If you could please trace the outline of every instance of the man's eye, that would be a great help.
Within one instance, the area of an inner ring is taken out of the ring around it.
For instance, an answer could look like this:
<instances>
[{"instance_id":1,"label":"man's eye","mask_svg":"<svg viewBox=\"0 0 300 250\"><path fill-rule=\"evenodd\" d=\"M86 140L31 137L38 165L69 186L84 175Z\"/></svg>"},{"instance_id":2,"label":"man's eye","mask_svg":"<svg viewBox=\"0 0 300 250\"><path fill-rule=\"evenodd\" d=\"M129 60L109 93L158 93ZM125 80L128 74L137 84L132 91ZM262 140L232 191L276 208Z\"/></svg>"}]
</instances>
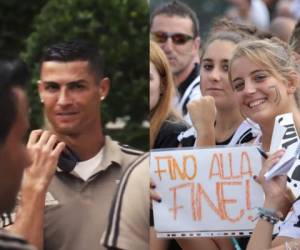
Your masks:
<instances>
[{"instance_id":1,"label":"man's eye","mask_svg":"<svg viewBox=\"0 0 300 250\"><path fill-rule=\"evenodd\" d=\"M47 84L45 87L46 90L50 91L54 91L59 90L59 86L55 84Z\"/></svg>"},{"instance_id":2,"label":"man's eye","mask_svg":"<svg viewBox=\"0 0 300 250\"><path fill-rule=\"evenodd\" d=\"M70 87L68 88L73 89L83 89L85 86L81 84L77 83L70 85Z\"/></svg>"}]
</instances>

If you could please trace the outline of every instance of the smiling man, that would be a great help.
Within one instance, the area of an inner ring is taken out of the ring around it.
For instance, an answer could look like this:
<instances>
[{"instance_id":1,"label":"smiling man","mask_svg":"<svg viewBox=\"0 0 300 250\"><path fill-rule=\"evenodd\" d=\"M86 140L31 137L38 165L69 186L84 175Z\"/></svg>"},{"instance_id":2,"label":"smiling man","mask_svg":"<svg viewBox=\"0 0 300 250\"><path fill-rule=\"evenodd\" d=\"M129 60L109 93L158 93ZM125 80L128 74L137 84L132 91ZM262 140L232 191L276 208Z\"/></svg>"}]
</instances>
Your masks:
<instances>
[{"instance_id":1,"label":"smiling man","mask_svg":"<svg viewBox=\"0 0 300 250\"><path fill-rule=\"evenodd\" d=\"M109 137L104 135L99 108L109 92L109 79L104 76L102 62L97 48L91 43L84 41L73 41L54 45L45 50L42 60L40 71L40 79L37 84L44 111L52 130L61 141L65 142L73 157L67 155L65 161L59 161L59 166L48 190L45 213L44 235L40 232L34 232L44 239L44 249L51 250L61 250L104 249L99 243L101 235L105 229L112 198L117 187L118 180L126 167L142 153L121 145ZM71 167L66 168L65 164L74 161Z\"/></svg>"},{"instance_id":2,"label":"smiling man","mask_svg":"<svg viewBox=\"0 0 300 250\"><path fill-rule=\"evenodd\" d=\"M187 122L188 121L191 125L191 122L187 112L187 104L191 101L197 99L201 96L200 90L199 61L199 49L200 45L199 24L196 13L187 5L179 1L171 1L158 6L153 12L150 19L150 25L151 39L158 43L165 53L169 61L174 78L174 81L179 94L176 106L181 112Z\"/></svg>"}]
</instances>

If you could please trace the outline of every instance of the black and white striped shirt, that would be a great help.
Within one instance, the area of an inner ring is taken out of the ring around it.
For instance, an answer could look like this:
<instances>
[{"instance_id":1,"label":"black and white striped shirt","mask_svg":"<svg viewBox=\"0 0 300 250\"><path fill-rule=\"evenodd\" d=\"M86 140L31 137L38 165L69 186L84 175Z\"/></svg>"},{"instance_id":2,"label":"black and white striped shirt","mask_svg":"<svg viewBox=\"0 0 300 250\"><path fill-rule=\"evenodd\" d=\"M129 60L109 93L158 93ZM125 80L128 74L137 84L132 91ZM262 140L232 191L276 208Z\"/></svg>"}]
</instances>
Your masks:
<instances>
[{"instance_id":1,"label":"black and white striped shirt","mask_svg":"<svg viewBox=\"0 0 300 250\"><path fill-rule=\"evenodd\" d=\"M19 236L13 234L5 230L1 229L0 232L0 250L36 250L36 248L28 244L26 240L25 240Z\"/></svg>"},{"instance_id":2,"label":"black and white striped shirt","mask_svg":"<svg viewBox=\"0 0 300 250\"><path fill-rule=\"evenodd\" d=\"M227 140L223 142L216 142L216 145L223 145L232 146L244 144L249 142L255 138L260 134L260 130L257 124L249 120L244 120L240 125L238 128L231 137ZM183 147L190 147L195 146L195 144L197 136L196 130L192 127L186 131L179 134L178 138L177 138L180 143Z\"/></svg>"}]
</instances>

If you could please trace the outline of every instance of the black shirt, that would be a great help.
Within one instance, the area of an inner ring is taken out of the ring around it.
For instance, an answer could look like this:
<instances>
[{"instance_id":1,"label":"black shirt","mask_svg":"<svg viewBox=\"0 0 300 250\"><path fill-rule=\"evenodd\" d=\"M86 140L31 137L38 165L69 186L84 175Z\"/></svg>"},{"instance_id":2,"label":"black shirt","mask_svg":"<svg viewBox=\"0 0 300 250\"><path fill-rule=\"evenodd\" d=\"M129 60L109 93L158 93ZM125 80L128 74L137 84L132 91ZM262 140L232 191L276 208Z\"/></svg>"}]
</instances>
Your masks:
<instances>
[{"instance_id":1,"label":"black shirt","mask_svg":"<svg viewBox=\"0 0 300 250\"><path fill-rule=\"evenodd\" d=\"M178 147L180 142L179 142L177 138L180 133L187 130L189 126L185 124L187 123L181 122L176 122L168 120L166 120L162 125L155 141L153 149L164 148L171 148Z\"/></svg>"}]
</instances>

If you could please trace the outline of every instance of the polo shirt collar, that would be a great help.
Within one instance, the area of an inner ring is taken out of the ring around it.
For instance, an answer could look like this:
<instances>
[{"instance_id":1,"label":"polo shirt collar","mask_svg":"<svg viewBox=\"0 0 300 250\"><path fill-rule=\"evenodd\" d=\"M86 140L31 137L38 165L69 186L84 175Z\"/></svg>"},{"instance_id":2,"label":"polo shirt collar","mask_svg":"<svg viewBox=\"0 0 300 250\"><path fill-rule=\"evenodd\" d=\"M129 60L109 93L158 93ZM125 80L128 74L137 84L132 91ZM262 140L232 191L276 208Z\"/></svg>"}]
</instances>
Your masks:
<instances>
[{"instance_id":1,"label":"polo shirt collar","mask_svg":"<svg viewBox=\"0 0 300 250\"><path fill-rule=\"evenodd\" d=\"M184 81L179 84L178 89L179 94L181 99L184 94L186 90L196 77L199 76L200 72L200 65L197 63L195 63L193 69L189 75Z\"/></svg>"},{"instance_id":2,"label":"polo shirt collar","mask_svg":"<svg viewBox=\"0 0 300 250\"><path fill-rule=\"evenodd\" d=\"M111 139L110 136L105 136L105 142L103 148L103 156L101 162L99 162L97 167L96 167L92 173L90 178L96 174L101 171L104 171L109 167L113 165L116 166L121 166L122 160L122 158L120 146L118 142ZM73 171L69 173L79 178L82 178L74 171ZM57 167L57 172L64 172L59 168Z\"/></svg>"}]
</instances>

